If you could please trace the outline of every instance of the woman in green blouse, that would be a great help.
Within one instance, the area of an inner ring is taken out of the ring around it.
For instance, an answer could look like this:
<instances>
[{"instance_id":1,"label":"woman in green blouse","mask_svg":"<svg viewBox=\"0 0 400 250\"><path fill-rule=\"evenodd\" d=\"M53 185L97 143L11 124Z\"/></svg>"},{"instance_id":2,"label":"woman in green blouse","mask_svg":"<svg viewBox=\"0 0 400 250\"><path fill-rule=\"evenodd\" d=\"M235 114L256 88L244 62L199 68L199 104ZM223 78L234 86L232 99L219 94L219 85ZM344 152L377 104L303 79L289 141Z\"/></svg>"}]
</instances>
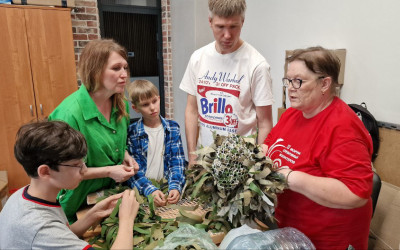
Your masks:
<instances>
[{"instance_id":1,"label":"woman in green blouse","mask_svg":"<svg viewBox=\"0 0 400 250\"><path fill-rule=\"evenodd\" d=\"M127 130L129 123L129 107L124 98L124 89L129 80L129 71L126 50L112 40L95 40L88 43L82 52L78 66L79 74L83 84L78 90L66 98L49 116L49 120L62 120L66 122L85 136L88 146L88 151L86 163L88 170L84 175L84 180L75 190L63 190L58 194L58 199L65 212L70 223L76 222L76 212L85 201L88 194L106 188L111 188L115 186L115 182L125 182L138 171L138 165L132 157L126 151Z\"/></svg>"}]
</instances>

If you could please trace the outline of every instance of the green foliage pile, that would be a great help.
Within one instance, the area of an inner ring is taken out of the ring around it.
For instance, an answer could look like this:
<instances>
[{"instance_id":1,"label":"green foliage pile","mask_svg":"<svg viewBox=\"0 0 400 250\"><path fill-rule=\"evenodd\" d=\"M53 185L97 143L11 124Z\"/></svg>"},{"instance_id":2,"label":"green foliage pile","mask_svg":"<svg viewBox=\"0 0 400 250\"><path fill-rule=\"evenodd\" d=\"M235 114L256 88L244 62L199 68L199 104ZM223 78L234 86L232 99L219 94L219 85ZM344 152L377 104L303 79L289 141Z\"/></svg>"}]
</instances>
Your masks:
<instances>
[{"instance_id":1,"label":"green foliage pile","mask_svg":"<svg viewBox=\"0 0 400 250\"><path fill-rule=\"evenodd\" d=\"M140 194L136 188L135 189L136 198L140 205L138 213L134 223L133 244L132 249L152 249L158 246L162 246L164 240L166 236L173 232L178 228L179 224L175 219L164 219L154 213L156 209L153 198L151 195L146 198ZM101 234L89 239L89 244L93 245L95 249L110 249L116 238L118 232L119 220L118 216L119 206L122 199L119 200L110 216L101 222ZM122 192L130 188L120 185L113 189L104 190L104 196L99 198L99 201L111 195ZM168 185L165 180L158 182L151 180L155 186L162 191L166 191Z\"/></svg>"},{"instance_id":2,"label":"green foliage pile","mask_svg":"<svg viewBox=\"0 0 400 250\"><path fill-rule=\"evenodd\" d=\"M215 233L222 232L226 233L233 228L241 226L248 220L266 221L268 219L274 222L273 213L277 198L276 194L281 193L287 186L285 179L273 169L272 161L263 154L260 146L255 143L255 136L244 137L234 134L227 136L214 135L214 142L211 146L202 148L196 152L198 156L197 164L189 167L186 172L186 185L182 195L183 199L196 202L205 210L203 215L193 214L189 210L197 210L198 206L187 207L175 204L167 205L166 209L171 208L179 210L179 216L174 219L164 219L154 213L156 209L152 196L145 197L141 196L135 187L136 196L140 206L135 222L133 235L134 243L133 249L151 249L162 246L165 238L180 227L181 223L192 225L196 228ZM101 223L101 234L90 239L89 243L100 249L110 249L117 235L119 221L118 216L119 202L111 215ZM101 199L123 191L128 188L119 186L114 189L105 190L104 195ZM165 194L168 190L168 184L165 179L160 182L150 181ZM187 249L188 246L182 246L178 249Z\"/></svg>"},{"instance_id":3,"label":"green foliage pile","mask_svg":"<svg viewBox=\"0 0 400 250\"><path fill-rule=\"evenodd\" d=\"M161 209L179 209L179 214L178 218L168 219L163 218L156 214L156 207L152 196L150 194L147 198L139 194L137 188L135 188L136 198L140 205L138 213L134 223L133 244L132 249L152 249L163 246L165 238L170 234L175 231L183 224L189 224L194 226L199 229L209 230L208 228L218 231L229 231L222 226L224 222L208 220L204 220L204 216L200 216L189 212L198 208L198 206L186 206L175 204L170 204ZM120 199L110 216L101 222L101 234L93 237L87 241L96 249L110 249L116 238L118 231L119 222L118 213L121 199ZM98 198L99 201L111 195L122 192L130 188L120 185L115 188L104 190L104 196ZM164 179L159 182L151 180L153 184L160 190L166 193L168 189L168 182ZM180 246L179 249L197 249L197 246Z\"/></svg>"}]
</instances>

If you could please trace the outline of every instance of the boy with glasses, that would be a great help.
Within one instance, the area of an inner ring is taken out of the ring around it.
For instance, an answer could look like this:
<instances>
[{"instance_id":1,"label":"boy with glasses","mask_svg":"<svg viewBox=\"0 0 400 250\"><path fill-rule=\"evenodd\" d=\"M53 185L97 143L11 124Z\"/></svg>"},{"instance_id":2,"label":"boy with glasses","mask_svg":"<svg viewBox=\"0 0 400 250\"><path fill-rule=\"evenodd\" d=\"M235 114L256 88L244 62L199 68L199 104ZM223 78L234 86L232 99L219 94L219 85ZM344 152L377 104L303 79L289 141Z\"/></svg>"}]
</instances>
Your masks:
<instances>
[{"instance_id":1,"label":"boy with glasses","mask_svg":"<svg viewBox=\"0 0 400 250\"><path fill-rule=\"evenodd\" d=\"M18 190L9 198L0 215L0 249L93 249L88 243L78 238L84 234L90 226L98 224L104 218L110 215L115 206L118 199L122 197L119 213L119 226L118 235L112 248L129 249L133 244L133 225L139 206L136 200L134 191L129 191L109 197L93 206L83 218L70 225L63 210L57 200L57 194L62 189L75 189L83 179L83 173L88 170L83 160L87 153L87 146L84 136L79 132L70 127L67 123L59 121L45 121L23 125L18 131L14 150L16 158L31 178L30 184Z\"/></svg>"}]
</instances>

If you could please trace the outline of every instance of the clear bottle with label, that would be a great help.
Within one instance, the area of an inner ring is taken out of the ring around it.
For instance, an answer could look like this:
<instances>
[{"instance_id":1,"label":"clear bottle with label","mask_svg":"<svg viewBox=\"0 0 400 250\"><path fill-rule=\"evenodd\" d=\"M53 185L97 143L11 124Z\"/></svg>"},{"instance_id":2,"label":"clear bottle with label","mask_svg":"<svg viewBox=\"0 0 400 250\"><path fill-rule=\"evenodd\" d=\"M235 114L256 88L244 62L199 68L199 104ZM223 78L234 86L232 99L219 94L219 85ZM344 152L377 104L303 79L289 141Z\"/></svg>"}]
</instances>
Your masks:
<instances>
[{"instance_id":1,"label":"clear bottle with label","mask_svg":"<svg viewBox=\"0 0 400 250\"><path fill-rule=\"evenodd\" d=\"M310 240L310 239L297 229L291 227L283 228L250 234L240 236L236 238L228 245L227 250L233 250L252 249L275 250L279 249L286 250L315 250L315 247Z\"/></svg>"}]
</instances>

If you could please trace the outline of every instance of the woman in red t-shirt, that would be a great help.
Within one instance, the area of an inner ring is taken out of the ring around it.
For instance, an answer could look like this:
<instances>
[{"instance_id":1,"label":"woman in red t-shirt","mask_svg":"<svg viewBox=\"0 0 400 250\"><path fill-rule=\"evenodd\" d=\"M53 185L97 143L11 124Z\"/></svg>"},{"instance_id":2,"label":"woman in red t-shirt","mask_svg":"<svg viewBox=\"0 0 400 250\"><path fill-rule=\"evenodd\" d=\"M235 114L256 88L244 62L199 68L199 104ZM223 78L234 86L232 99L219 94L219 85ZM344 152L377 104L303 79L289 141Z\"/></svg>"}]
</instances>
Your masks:
<instances>
[{"instance_id":1,"label":"woman in red t-shirt","mask_svg":"<svg viewBox=\"0 0 400 250\"><path fill-rule=\"evenodd\" d=\"M367 249L369 229L372 212L372 204L370 196L372 191L372 180L373 174L371 166L372 142L371 137L361 121L349 107L335 95L340 65L338 58L328 50L321 47L314 47L306 49L296 50L291 57L287 58L288 66L286 78L283 78L283 84L287 88L291 106L281 117L264 142L266 155L273 160L275 168L286 177L289 187L284 193L278 196L278 203L275 214L279 227L286 227L290 226L298 229L307 235L318 249L347 249L350 245L357 249Z\"/></svg>"}]
</instances>

